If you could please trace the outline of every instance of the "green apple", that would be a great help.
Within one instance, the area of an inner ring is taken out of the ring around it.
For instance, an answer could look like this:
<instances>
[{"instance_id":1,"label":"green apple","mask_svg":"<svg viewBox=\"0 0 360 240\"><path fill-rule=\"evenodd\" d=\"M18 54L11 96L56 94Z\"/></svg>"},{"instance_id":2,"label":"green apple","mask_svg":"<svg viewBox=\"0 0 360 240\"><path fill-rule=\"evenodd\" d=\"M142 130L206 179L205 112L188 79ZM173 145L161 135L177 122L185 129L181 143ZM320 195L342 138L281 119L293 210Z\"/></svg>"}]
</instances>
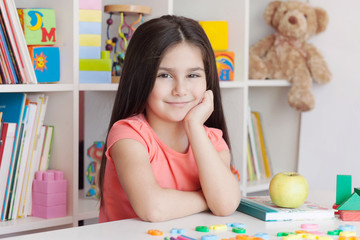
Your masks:
<instances>
[{"instance_id":1,"label":"green apple","mask_svg":"<svg viewBox=\"0 0 360 240\"><path fill-rule=\"evenodd\" d=\"M305 201L308 195L308 183L305 177L298 173L294 172L282 172L277 174L272 178L270 183L269 190L270 197L273 203L279 207L290 208L296 208L302 205Z\"/></svg>"}]
</instances>

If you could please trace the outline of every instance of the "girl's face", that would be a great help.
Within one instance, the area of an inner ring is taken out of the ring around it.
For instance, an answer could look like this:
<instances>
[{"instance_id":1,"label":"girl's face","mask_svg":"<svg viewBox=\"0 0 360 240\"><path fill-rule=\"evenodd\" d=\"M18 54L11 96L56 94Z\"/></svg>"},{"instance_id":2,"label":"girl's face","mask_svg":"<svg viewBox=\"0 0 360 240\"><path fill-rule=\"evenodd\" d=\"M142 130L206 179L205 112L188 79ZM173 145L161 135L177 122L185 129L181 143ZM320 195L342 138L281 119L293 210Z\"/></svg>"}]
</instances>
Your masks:
<instances>
[{"instance_id":1,"label":"girl's face","mask_svg":"<svg viewBox=\"0 0 360 240\"><path fill-rule=\"evenodd\" d=\"M206 79L204 65L201 50L197 47L188 43L181 43L173 46L167 50L160 64L153 89L148 98L146 109L146 113L148 118L161 120L165 121L176 122L182 121L188 112L201 101L206 90Z\"/></svg>"}]
</instances>

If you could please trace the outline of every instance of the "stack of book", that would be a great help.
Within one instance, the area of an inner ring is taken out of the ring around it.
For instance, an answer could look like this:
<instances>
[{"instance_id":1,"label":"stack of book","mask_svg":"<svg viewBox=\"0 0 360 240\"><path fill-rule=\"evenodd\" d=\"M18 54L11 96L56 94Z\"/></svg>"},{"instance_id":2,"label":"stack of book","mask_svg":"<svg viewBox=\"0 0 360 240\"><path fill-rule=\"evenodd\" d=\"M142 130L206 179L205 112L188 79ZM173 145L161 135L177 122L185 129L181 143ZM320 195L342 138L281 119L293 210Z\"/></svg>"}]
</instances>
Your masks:
<instances>
[{"instance_id":1,"label":"stack of book","mask_svg":"<svg viewBox=\"0 0 360 240\"><path fill-rule=\"evenodd\" d=\"M0 3L0 83L3 84L37 83L33 65L29 53L16 8L13 0L2 0Z\"/></svg>"},{"instance_id":2,"label":"stack of book","mask_svg":"<svg viewBox=\"0 0 360 240\"><path fill-rule=\"evenodd\" d=\"M317 204L307 201L301 206L297 208L292 209L288 208L282 208L277 206L273 204L269 196L253 196L249 197L243 197L237 210L244 213L257 218L264 221L282 221L305 220L317 220L334 219L334 210L329 208L323 207Z\"/></svg>"},{"instance_id":3,"label":"stack of book","mask_svg":"<svg viewBox=\"0 0 360 240\"><path fill-rule=\"evenodd\" d=\"M43 94L9 93L0 93L1 136L0 149L0 219L3 221L27 216L31 214L31 195L32 183L36 170L46 170L48 167L54 130L54 126L48 126L44 125L44 119L48 101L48 97Z\"/></svg>"},{"instance_id":4,"label":"stack of book","mask_svg":"<svg viewBox=\"0 0 360 240\"><path fill-rule=\"evenodd\" d=\"M247 180L250 181L265 179L268 179L272 177L272 169L271 164L266 147L264 139L264 134L259 112L251 112L250 108L249 106L248 123L247 122L248 130L247 155Z\"/></svg>"}]
</instances>

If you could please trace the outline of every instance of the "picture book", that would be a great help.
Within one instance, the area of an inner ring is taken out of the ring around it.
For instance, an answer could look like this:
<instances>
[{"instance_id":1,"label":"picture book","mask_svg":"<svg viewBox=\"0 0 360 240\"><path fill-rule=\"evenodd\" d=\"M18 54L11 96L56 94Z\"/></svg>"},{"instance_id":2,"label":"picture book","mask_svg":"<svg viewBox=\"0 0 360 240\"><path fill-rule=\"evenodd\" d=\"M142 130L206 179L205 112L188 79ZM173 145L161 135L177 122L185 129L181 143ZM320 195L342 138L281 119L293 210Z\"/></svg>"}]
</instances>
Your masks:
<instances>
[{"instance_id":1,"label":"picture book","mask_svg":"<svg viewBox=\"0 0 360 240\"><path fill-rule=\"evenodd\" d=\"M21 78L19 82L26 83L37 83L35 73L25 39L19 19L14 0L5 0L0 2L0 8L2 20L2 28L6 30L8 37L9 43L13 50L14 61L15 61L19 71Z\"/></svg>"},{"instance_id":2,"label":"picture book","mask_svg":"<svg viewBox=\"0 0 360 240\"><path fill-rule=\"evenodd\" d=\"M9 175L5 184L6 185L5 196L2 211L2 220L4 220L5 215L4 213L7 209L8 203L11 193L11 187L14 173L14 169L16 169L16 162L17 150L20 145L19 142L21 142L19 139L21 135L21 128L22 124L21 124L23 117L25 106L26 93L0 93L0 111L3 112L3 118L4 122L12 123L16 123L16 127L15 140L10 164Z\"/></svg>"},{"instance_id":3,"label":"picture book","mask_svg":"<svg viewBox=\"0 0 360 240\"><path fill-rule=\"evenodd\" d=\"M2 183L6 183L9 175L9 171L10 167L15 139L16 129L16 123L4 123L4 125L6 129L6 141L5 139L3 154L2 159L2 163L0 169L0 182ZM4 219L4 202L6 194L6 190L7 184L0 184L0 219Z\"/></svg>"},{"instance_id":4,"label":"picture book","mask_svg":"<svg viewBox=\"0 0 360 240\"><path fill-rule=\"evenodd\" d=\"M243 197L237 210L238 211L252 216L264 221L281 221L304 220L329 219L334 218L334 210L320 206L314 203L306 201L303 205L297 208L293 209L287 208L283 208L279 207L272 203L270 196L246 196L248 197Z\"/></svg>"}]
</instances>

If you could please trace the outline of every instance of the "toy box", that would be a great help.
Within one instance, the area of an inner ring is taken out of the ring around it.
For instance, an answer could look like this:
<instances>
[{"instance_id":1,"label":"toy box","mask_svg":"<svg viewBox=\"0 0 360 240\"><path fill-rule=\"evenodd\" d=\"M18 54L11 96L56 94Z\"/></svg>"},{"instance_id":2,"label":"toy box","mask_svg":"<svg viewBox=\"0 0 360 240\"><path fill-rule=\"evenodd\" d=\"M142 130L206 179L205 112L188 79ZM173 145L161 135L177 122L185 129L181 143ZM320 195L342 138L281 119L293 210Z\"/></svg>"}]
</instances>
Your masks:
<instances>
[{"instance_id":1,"label":"toy box","mask_svg":"<svg viewBox=\"0 0 360 240\"><path fill-rule=\"evenodd\" d=\"M19 17L24 33L27 45L54 45L56 42L56 23L55 12L53 9L39 8L28 8L24 9L18 9L18 13Z\"/></svg>"},{"instance_id":2,"label":"toy box","mask_svg":"<svg viewBox=\"0 0 360 240\"><path fill-rule=\"evenodd\" d=\"M234 52L228 51L223 51L219 52L215 52L215 56L218 73L219 79L221 81L233 81L234 79L234 63L235 59Z\"/></svg>"},{"instance_id":3,"label":"toy box","mask_svg":"<svg viewBox=\"0 0 360 240\"><path fill-rule=\"evenodd\" d=\"M29 48L30 56L33 62L36 77L38 83L52 83L60 81L60 55L58 47L46 46L33 46Z\"/></svg>"}]
</instances>

